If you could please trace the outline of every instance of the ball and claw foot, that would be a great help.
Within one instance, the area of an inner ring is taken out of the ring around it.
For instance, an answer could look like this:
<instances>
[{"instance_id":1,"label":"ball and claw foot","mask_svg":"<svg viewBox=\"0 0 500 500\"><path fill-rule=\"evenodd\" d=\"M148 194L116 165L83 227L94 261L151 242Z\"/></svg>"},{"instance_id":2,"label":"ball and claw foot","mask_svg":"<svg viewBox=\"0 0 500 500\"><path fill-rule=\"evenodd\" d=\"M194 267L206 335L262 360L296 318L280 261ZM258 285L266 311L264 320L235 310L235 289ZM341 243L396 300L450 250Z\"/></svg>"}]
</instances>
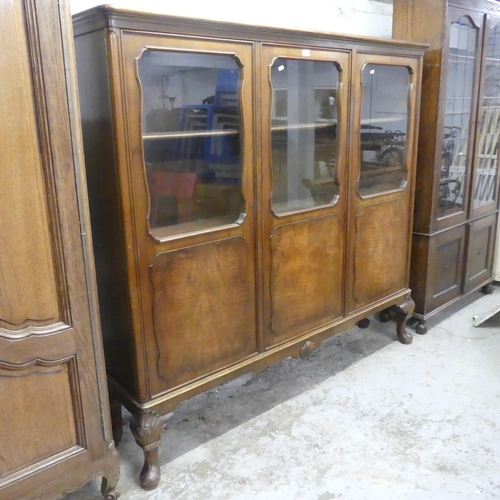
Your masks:
<instances>
[{"instance_id":1,"label":"ball and claw foot","mask_svg":"<svg viewBox=\"0 0 500 500\"><path fill-rule=\"evenodd\" d=\"M418 322L415 327L415 330L417 334L422 335L426 334L428 331L428 329L424 322Z\"/></svg>"},{"instance_id":2,"label":"ball and claw foot","mask_svg":"<svg viewBox=\"0 0 500 500\"><path fill-rule=\"evenodd\" d=\"M415 306L415 304L410 294L408 294L405 299L404 303L396 309L396 319L397 323L396 325L398 340L403 344L407 345L412 343L413 338L411 334L406 331L406 323L408 319L412 316Z\"/></svg>"},{"instance_id":3,"label":"ball and claw foot","mask_svg":"<svg viewBox=\"0 0 500 500\"><path fill-rule=\"evenodd\" d=\"M481 288L481 292L484 294L492 294L494 290L494 288L492 284L490 283L485 285Z\"/></svg>"},{"instance_id":4,"label":"ball and claw foot","mask_svg":"<svg viewBox=\"0 0 500 500\"><path fill-rule=\"evenodd\" d=\"M357 324L356 324L359 328L364 329L368 328L370 324L370 320L367 318L365 318L357 322Z\"/></svg>"}]
</instances>

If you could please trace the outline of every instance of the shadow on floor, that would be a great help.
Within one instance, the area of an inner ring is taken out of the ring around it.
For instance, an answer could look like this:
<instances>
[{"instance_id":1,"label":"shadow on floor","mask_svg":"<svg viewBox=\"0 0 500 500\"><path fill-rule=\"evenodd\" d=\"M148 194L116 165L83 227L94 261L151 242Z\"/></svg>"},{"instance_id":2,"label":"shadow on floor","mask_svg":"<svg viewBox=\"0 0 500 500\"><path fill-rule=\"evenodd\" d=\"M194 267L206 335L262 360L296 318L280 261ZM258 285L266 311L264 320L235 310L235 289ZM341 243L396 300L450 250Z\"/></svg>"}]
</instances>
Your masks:
<instances>
[{"instance_id":1,"label":"shadow on floor","mask_svg":"<svg viewBox=\"0 0 500 500\"><path fill-rule=\"evenodd\" d=\"M370 327L363 330L357 327L328 339L307 359L286 358L256 374L246 374L183 402L177 407L167 429L163 434L159 457L160 467L164 466L174 459L248 421L263 414L276 406L301 394L352 365L393 343L399 344L397 339L395 322L381 323L372 317ZM126 457L122 455L122 460L133 460L137 476L142 466L142 454L135 443ZM124 410L124 439L133 441L127 425L130 419L130 414ZM412 347L401 345L401 349L408 349Z\"/></svg>"}]
</instances>

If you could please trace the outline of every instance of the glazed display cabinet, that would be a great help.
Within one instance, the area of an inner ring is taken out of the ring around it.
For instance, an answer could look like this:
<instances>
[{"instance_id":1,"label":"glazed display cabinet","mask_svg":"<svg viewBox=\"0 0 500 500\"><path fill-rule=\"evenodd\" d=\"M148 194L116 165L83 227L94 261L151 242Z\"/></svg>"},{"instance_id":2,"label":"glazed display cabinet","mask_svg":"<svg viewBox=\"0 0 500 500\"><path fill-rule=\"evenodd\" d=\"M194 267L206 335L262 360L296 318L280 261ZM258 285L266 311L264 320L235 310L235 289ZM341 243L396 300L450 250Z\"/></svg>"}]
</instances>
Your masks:
<instances>
[{"instance_id":1,"label":"glazed display cabinet","mask_svg":"<svg viewBox=\"0 0 500 500\"><path fill-rule=\"evenodd\" d=\"M112 436L93 256L78 104L71 18L67 2L55 0L0 1L0 43L3 53L0 59L0 244L0 500L54 500L80 488L93 477L103 476L102 492L106 500L118 499L119 462Z\"/></svg>"},{"instance_id":2,"label":"glazed display cabinet","mask_svg":"<svg viewBox=\"0 0 500 500\"><path fill-rule=\"evenodd\" d=\"M431 45L424 55L424 67L418 154L413 242L410 284L416 304L415 313L419 320L417 331L424 334L426 330L425 320L464 295L480 288L486 293L491 293L492 270L498 207L498 150L500 131L500 3L486 0L455 0L447 2L394 0L393 36Z\"/></svg>"},{"instance_id":3,"label":"glazed display cabinet","mask_svg":"<svg viewBox=\"0 0 500 500\"><path fill-rule=\"evenodd\" d=\"M154 488L159 480L157 453L163 422L161 418L186 398L249 371L256 371L286 356L306 356L327 337L347 329L376 312L397 305L397 333L402 344L412 342L404 324L414 308L408 286L417 129L423 45L183 19L100 7L75 16L74 26L85 149L106 357L112 396L134 414L130 427L146 458L140 481L145 488ZM114 412L117 440L120 429L120 407Z\"/></svg>"}]
</instances>

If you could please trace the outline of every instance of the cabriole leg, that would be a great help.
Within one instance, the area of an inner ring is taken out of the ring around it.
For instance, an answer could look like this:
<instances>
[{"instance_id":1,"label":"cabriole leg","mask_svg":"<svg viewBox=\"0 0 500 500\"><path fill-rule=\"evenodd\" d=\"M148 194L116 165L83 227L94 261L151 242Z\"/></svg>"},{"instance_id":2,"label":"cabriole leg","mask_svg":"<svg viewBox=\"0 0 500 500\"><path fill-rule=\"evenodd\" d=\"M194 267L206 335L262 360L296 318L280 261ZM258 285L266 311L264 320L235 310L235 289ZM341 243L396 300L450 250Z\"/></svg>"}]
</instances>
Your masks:
<instances>
[{"instance_id":1,"label":"cabriole leg","mask_svg":"<svg viewBox=\"0 0 500 500\"><path fill-rule=\"evenodd\" d=\"M406 323L408 319L412 316L415 306L415 304L410 294L408 294L405 299L403 304L397 308L396 315L396 319L397 323L396 325L397 333L399 341L403 344L411 344L413 339L412 335L406 331Z\"/></svg>"},{"instance_id":2,"label":"cabriole leg","mask_svg":"<svg viewBox=\"0 0 500 500\"><path fill-rule=\"evenodd\" d=\"M105 500L117 500L120 496L120 492L116 489L119 477L118 475L116 476L103 476L101 486L101 492Z\"/></svg>"},{"instance_id":3,"label":"cabriole leg","mask_svg":"<svg viewBox=\"0 0 500 500\"><path fill-rule=\"evenodd\" d=\"M105 459L106 466L102 473L101 492L105 500L117 500L120 496L120 491L116 489L120 474L120 468L117 451L113 442L111 442L108 448L108 454L112 456L112 459Z\"/></svg>"},{"instance_id":4,"label":"cabriole leg","mask_svg":"<svg viewBox=\"0 0 500 500\"><path fill-rule=\"evenodd\" d=\"M123 424L122 409L121 404L117 401L111 401L110 405L110 409L112 429L113 439L116 446L120 443L123 435Z\"/></svg>"},{"instance_id":5,"label":"cabriole leg","mask_svg":"<svg viewBox=\"0 0 500 500\"><path fill-rule=\"evenodd\" d=\"M137 444L144 450L144 465L140 475L140 483L143 488L147 490L153 490L158 484L161 476L160 469L158 462L158 450L161 439L161 434L165 426L164 422L156 412L149 410L141 410L133 415L130 424L131 431Z\"/></svg>"}]
</instances>

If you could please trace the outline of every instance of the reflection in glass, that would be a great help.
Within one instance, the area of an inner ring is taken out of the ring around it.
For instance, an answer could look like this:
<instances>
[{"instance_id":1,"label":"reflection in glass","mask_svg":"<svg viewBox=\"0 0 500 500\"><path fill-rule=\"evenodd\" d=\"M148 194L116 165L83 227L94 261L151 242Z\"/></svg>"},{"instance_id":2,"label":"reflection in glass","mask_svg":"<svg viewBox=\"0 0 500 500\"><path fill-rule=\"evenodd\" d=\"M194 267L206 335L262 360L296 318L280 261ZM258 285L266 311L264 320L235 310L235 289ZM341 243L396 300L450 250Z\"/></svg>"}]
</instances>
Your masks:
<instances>
[{"instance_id":1,"label":"reflection in glass","mask_svg":"<svg viewBox=\"0 0 500 500\"><path fill-rule=\"evenodd\" d=\"M487 41L487 49L484 77L484 86L481 113L481 121L478 128L479 134L475 185L474 194L474 207L478 207L487 203L494 201L498 161L498 152L500 129L500 24L490 30Z\"/></svg>"},{"instance_id":2,"label":"reflection in glass","mask_svg":"<svg viewBox=\"0 0 500 500\"><path fill-rule=\"evenodd\" d=\"M242 165L241 161L240 68L233 56L149 50L144 53L139 62L139 75L142 88L143 104L143 133L144 157L151 204L149 220L151 228L180 225L187 231L212 227L237 221L242 209L241 181Z\"/></svg>"},{"instance_id":3,"label":"reflection in glass","mask_svg":"<svg viewBox=\"0 0 500 500\"><path fill-rule=\"evenodd\" d=\"M438 206L438 216L444 216L464 210L464 197L466 180L466 170L468 155L468 146L473 94L476 45L477 41L477 30L468 18L464 17L451 24L450 31L447 84L444 123L444 133Z\"/></svg>"},{"instance_id":4,"label":"reflection in glass","mask_svg":"<svg viewBox=\"0 0 500 500\"><path fill-rule=\"evenodd\" d=\"M406 151L408 108L410 75L408 67L374 64L369 64L364 67L362 76L363 94L361 122L361 165L358 190L361 196L371 195L404 188L407 180Z\"/></svg>"},{"instance_id":5,"label":"reflection in glass","mask_svg":"<svg viewBox=\"0 0 500 500\"><path fill-rule=\"evenodd\" d=\"M271 68L272 97L271 126L272 167L273 179L272 208L275 213L304 209L334 203L337 199L339 191L337 172L337 93L339 78L339 69L331 62L277 58Z\"/></svg>"}]
</instances>

